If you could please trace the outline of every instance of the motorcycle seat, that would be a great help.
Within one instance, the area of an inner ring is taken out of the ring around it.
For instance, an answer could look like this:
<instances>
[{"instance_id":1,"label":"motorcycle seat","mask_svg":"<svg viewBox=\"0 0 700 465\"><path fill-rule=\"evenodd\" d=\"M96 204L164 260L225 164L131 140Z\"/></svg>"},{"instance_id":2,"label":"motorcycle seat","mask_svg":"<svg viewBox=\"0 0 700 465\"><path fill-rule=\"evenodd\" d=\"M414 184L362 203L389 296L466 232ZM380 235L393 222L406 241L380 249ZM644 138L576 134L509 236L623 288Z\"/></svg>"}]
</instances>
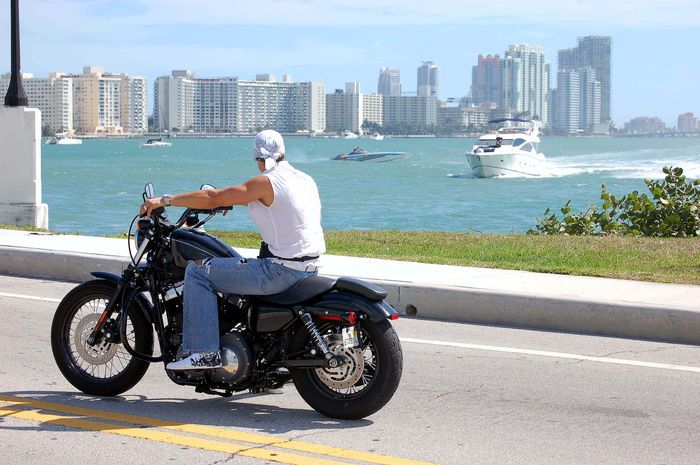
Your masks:
<instances>
[{"instance_id":1,"label":"motorcycle seat","mask_svg":"<svg viewBox=\"0 0 700 465\"><path fill-rule=\"evenodd\" d=\"M334 290L348 291L362 296L373 302L377 302L381 301L387 297L387 291L380 287L373 284L358 279L347 277L342 277L335 279L327 277L315 275L311 275L301 280L288 289L279 293L270 295L259 295L254 297L261 302L283 305L291 305L300 303Z\"/></svg>"},{"instance_id":2,"label":"motorcycle seat","mask_svg":"<svg viewBox=\"0 0 700 465\"><path fill-rule=\"evenodd\" d=\"M301 280L288 289L276 294L266 295L260 295L254 296L257 300L268 303L284 305L292 305L309 300L317 296L331 291L336 285L336 279L317 275L311 275Z\"/></svg>"}]
</instances>

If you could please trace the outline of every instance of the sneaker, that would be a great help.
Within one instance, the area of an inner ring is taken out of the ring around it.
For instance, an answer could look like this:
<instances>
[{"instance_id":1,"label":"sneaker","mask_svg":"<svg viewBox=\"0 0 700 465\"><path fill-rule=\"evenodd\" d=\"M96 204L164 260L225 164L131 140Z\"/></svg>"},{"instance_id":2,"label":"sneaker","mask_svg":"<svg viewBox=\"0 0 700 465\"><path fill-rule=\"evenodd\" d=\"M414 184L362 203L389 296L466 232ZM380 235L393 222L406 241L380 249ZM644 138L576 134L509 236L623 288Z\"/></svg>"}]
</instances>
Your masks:
<instances>
[{"instance_id":1,"label":"sneaker","mask_svg":"<svg viewBox=\"0 0 700 465\"><path fill-rule=\"evenodd\" d=\"M175 371L192 370L197 370L221 368L222 366L222 362L220 352L208 352L204 353L194 353L189 356L178 361L172 362L167 364L166 369Z\"/></svg>"}]
</instances>

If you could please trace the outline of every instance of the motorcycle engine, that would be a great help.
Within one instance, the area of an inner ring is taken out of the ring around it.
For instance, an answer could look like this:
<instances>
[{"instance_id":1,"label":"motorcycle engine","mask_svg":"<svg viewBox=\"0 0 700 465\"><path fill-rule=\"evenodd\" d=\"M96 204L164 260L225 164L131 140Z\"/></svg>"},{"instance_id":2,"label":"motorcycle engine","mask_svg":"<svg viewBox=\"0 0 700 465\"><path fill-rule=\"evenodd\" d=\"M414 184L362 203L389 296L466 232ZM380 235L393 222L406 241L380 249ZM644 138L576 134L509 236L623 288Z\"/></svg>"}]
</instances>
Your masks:
<instances>
[{"instance_id":1,"label":"motorcycle engine","mask_svg":"<svg viewBox=\"0 0 700 465\"><path fill-rule=\"evenodd\" d=\"M212 376L213 379L219 382L234 385L238 384L246 380L252 374L253 360L253 355L252 350L249 344L241 334L236 332L230 332L220 338L222 362L223 367L215 370Z\"/></svg>"}]
</instances>

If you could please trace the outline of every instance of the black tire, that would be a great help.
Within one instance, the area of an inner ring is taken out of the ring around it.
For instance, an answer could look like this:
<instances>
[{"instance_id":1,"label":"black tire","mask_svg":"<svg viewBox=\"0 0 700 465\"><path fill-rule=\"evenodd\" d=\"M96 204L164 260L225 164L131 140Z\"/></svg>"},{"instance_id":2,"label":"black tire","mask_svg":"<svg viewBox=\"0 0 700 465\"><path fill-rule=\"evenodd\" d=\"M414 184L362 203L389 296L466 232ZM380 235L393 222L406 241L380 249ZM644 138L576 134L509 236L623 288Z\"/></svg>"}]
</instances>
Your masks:
<instances>
[{"instance_id":1,"label":"black tire","mask_svg":"<svg viewBox=\"0 0 700 465\"><path fill-rule=\"evenodd\" d=\"M361 322L360 342L364 349L362 357L367 362L368 353L376 360L373 364L365 364L361 379L347 389L333 388L328 385L328 378L322 379L329 370L321 369L294 369L290 370L296 388L303 399L318 412L331 418L346 419L358 419L366 417L381 409L392 397L398 387L402 372L403 361L400 341L389 321L383 320L377 323L366 321ZM313 346L306 329L301 327L295 336L292 345L294 352ZM336 333L342 327L340 323L330 324L326 323L317 327L328 343L328 334Z\"/></svg>"},{"instance_id":2,"label":"black tire","mask_svg":"<svg viewBox=\"0 0 700 465\"><path fill-rule=\"evenodd\" d=\"M107 343L93 347L87 345L85 341L112 295L116 285L111 282L103 280L92 280L75 288L60 302L53 319L51 333L51 342L54 358L61 372L70 383L84 393L103 396L112 396L120 394L130 389L141 380L148 368L149 363L133 357L121 343ZM128 315L127 330L130 345L138 352L147 355L153 355L153 329L142 312L136 305L132 305ZM116 312L111 319L117 319Z\"/></svg>"}]
</instances>

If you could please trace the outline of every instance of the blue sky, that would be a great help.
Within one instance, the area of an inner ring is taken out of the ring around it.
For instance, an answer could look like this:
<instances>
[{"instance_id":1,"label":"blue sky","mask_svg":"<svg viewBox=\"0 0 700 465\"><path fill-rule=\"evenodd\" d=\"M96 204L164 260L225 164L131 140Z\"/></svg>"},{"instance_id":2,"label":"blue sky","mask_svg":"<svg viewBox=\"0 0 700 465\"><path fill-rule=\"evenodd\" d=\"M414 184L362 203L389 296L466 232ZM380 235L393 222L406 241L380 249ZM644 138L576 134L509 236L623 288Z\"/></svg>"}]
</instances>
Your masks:
<instances>
[{"instance_id":1,"label":"blue sky","mask_svg":"<svg viewBox=\"0 0 700 465\"><path fill-rule=\"evenodd\" d=\"M417 67L425 60L435 60L441 68L441 98L466 96L471 80L471 69L480 54L503 54L510 44L540 44L554 71L557 65L557 50L576 46L579 35L611 35L613 43L612 115L618 126L636 116L658 116L674 127L679 113L689 111L700 114L700 58L695 51L700 40L700 0L588 0L584 1L518 0L463 1L365 0L211 1L175 0L24 0L20 1L22 29L22 71L41 77L52 71L79 73L85 65L102 65L106 71L148 76L150 84L156 76L169 74L172 69L192 69L198 77L236 76L242 79L253 79L257 73L291 74L295 81L324 81L328 92L350 81L360 81L363 92L375 92L380 66L400 67L403 91L415 91ZM9 0L0 0L0 72L9 72Z\"/></svg>"}]
</instances>

